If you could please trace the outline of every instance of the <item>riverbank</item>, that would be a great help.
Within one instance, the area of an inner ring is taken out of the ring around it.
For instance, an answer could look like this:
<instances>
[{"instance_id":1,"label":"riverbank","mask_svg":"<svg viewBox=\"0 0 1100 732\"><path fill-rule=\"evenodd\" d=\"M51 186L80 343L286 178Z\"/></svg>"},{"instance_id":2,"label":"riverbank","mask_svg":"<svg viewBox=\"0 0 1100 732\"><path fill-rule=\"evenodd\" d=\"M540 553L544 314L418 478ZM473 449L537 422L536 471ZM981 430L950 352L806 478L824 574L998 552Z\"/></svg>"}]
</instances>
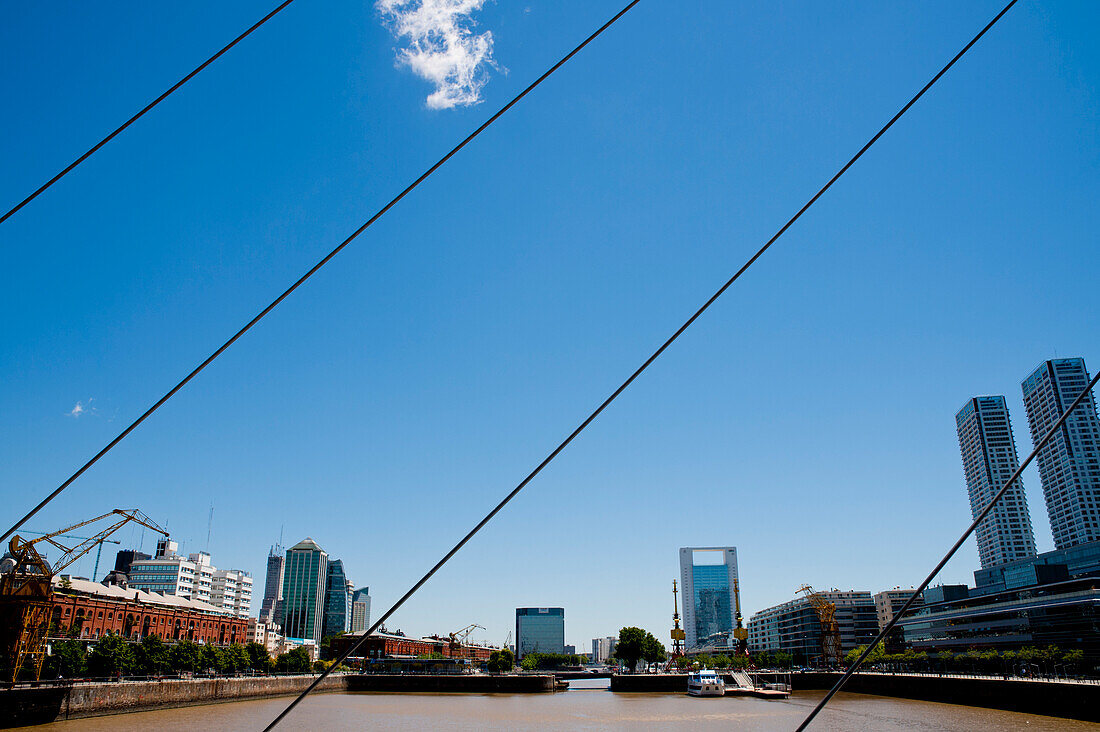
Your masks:
<instances>
[{"instance_id":1,"label":"riverbank","mask_svg":"<svg viewBox=\"0 0 1100 732\"><path fill-rule=\"evenodd\" d=\"M314 681L315 675L294 676L186 679L104 682L77 682L61 685L26 686L0 690L0 727L27 726L65 720L168 708L214 704L233 701L297 695ZM554 677L550 675L427 675L339 674L326 677L314 692L464 693L475 694L502 693L553 693Z\"/></svg>"},{"instance_id":2,"label":"riverbank","mask_svg":"<svg viewBox=\"0 0 1100 732\"><path fill-rule=\"evenodd\" d=\"M853 675L843 688L847 692L954 704L1042 715L1100 723L1100 684L1066 681L1044 681L1015 678L1007 679L862 672ZM829 690L842 675L838 672L792 673L792 686L795 691Z\"/></svg>"}]
</instances>

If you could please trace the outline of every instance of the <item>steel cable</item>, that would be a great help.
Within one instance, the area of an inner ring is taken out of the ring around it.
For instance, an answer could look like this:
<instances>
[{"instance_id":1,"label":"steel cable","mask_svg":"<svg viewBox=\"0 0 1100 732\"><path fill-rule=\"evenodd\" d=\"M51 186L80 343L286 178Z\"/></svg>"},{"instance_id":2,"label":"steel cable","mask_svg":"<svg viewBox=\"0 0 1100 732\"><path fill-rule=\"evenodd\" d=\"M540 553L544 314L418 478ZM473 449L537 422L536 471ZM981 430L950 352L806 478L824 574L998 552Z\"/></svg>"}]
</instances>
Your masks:
<instances>
[{"instance_id":1,"label":"steel cable","mask_svg":"<svg viewBox=\"0 0 1100 732\"><path fill-rule=\"evenodd\" d=\"M15 206L0 217L0 225L41 194L140 118L246 37L259 28L294 1L286 0L205 61L96 144Z\"/></svg>"}]
</instances>

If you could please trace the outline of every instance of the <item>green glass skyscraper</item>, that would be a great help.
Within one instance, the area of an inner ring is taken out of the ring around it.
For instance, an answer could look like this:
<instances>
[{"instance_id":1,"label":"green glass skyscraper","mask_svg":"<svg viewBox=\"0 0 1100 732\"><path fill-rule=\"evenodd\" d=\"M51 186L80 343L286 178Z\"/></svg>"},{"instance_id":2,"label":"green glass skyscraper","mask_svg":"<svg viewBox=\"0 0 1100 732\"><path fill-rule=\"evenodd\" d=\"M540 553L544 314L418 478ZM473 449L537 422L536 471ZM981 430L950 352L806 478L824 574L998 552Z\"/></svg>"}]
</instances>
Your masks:
<instances>
[{"instance_id":1,"label":"green glass skyscraper","mask_svg":"<svg viewBox=\"0 0 1100 732\"><path fill-rule=\"evenodd\" d=\"M283 584L282 625L284 634L287 638L321 640L324 616L328 555L309 537L287 550Z\"/></svg>"}]
</instances>

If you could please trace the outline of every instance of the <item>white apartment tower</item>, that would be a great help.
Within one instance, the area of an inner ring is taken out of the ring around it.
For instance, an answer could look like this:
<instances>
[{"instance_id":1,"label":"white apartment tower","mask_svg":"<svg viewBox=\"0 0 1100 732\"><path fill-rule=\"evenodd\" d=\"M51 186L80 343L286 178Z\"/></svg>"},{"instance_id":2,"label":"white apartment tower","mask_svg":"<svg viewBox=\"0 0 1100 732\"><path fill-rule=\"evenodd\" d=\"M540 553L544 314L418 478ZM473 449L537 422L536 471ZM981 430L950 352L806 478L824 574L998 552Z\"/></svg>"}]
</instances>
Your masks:
<instances>
[{"instance_id":1,"label":"white apartment tower","mask_svg":"<svg viewBox=\"0 0 1100 732\"><path fill-rule=\"evenodd\" d=\"M251 608L253 582L249 573L239 570L214 570L213 574L211 594L211 605L233 611L234 615L245 618L249 617Z\"/></svg>"},{"instance_id":2,"label":"white apartment tower","mask_svg":"<svg viewBox=\"0 0 1100 732\"><path fill-rule=\"evenodd\" d=\"M1095 395L1090 393L1038 455L1039 471L1056 550L1064 549L1100 539L1100 421L1097 416ZM1090 379L1083 358L1047 360L1022 382L1023 396L1033 441L1036 445L1084 389Z\"/></svg>"},{"instance_id":3,"label":"white apartment tower","mask_svg":"<svg viewBox=\"0 0 1100 732\"><path fill-rule=\"evenodd\" d=\"M1005 399L1000 395L971 397L956 415L957 430L972 514L974 519L1020 466ZM1022 481L1017 479L992 511L977 527L976 534L982 568L1036 556L1036 546Z\"/></svg>"}]
</instances>

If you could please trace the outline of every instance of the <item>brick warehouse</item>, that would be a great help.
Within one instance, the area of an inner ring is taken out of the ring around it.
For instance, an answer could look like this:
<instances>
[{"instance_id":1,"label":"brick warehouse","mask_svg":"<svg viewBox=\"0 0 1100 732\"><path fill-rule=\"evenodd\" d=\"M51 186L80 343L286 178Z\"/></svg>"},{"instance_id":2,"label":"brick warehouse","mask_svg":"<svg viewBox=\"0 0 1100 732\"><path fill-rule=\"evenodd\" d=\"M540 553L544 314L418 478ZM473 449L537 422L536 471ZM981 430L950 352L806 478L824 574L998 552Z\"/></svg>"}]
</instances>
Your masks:
<instances>
[{"instance_id":1,"label":"brick warehouse","mask_svg":"<svg viewBox=\"0 0 1100 732\"><path fill-rule=\"evenodd\" d=\"M167 641L185 639L208 644L223 645L246 642L247 619L234 616L232 612L198 601L112 585L104 585L79 578L63 577L54 580L49 638L72 637L92 641L108 633L121 635L135 641L149 635L156 635Z\"/></svg>"},{"instance_id":2,"label":"brick warehouse","mask_svg":"<svg viewBox=\"0 0 1100 732\"><path fill-rule=\"evenodd\" d=\"M386 633L375 633L370 636L361 648L356 651L355 657L369 659L426 657L435 654L444 658L463 659L470 659L476 662L488 661L494 648L470 644L451 643L449 639L432 637L418 639ZM346 634L333 640L333 653L341 653L361 638L363 632Z\"/></svg>"}]
</instances>

